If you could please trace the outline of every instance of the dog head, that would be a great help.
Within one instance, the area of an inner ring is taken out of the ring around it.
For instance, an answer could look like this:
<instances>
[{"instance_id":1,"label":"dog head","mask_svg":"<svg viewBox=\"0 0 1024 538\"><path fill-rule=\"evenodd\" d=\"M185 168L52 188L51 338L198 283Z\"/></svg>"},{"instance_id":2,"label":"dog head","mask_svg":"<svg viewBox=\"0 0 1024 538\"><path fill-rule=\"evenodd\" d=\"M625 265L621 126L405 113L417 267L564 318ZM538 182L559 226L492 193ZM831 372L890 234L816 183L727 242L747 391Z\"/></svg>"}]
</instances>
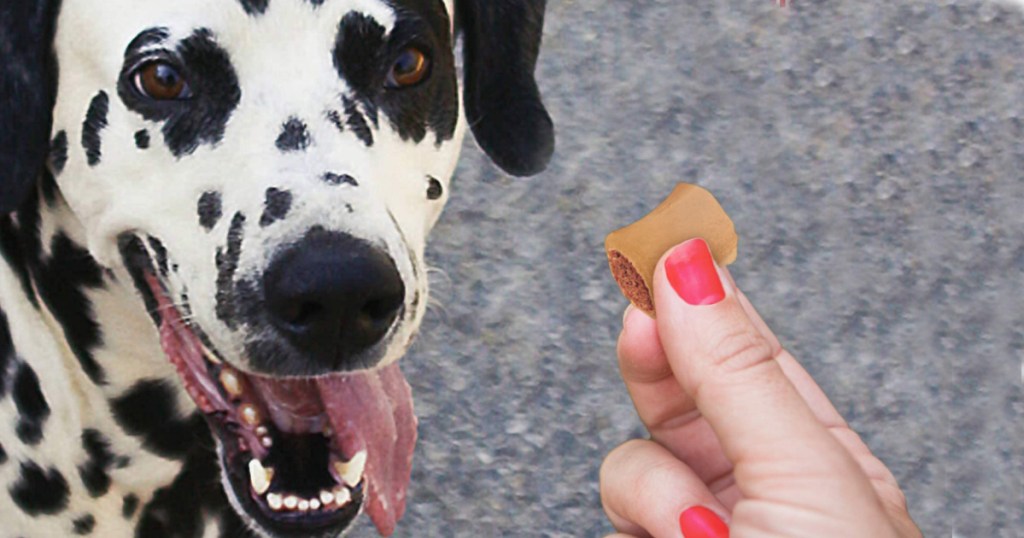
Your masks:
<instances>
[{"instance_id":1,"label":"dog head","mask_svg":"<svg viewBox=\"0 0 1024 538\"><path fill-rule=\"evenodd\" d=\"M545 166L553 150L552 127L533 78L543 23L544 0L184 0L140 4L130 0L27 0L0 6L0 171L0 212L10 212L38 188L50 202L59 197L82 228L88 253L121 282L133 284L157 327L162 348L216 435L228 498L250 524L266 535L337 535L364 506L383 533L389 533L402 509L415 432L408 386L394 364L409 346L426 309L425 240L443 207L467 124L491 160L513 175L533 175ZM457 35L465 37L461 92L454 54Z\"/></svg>"}]
</instances>

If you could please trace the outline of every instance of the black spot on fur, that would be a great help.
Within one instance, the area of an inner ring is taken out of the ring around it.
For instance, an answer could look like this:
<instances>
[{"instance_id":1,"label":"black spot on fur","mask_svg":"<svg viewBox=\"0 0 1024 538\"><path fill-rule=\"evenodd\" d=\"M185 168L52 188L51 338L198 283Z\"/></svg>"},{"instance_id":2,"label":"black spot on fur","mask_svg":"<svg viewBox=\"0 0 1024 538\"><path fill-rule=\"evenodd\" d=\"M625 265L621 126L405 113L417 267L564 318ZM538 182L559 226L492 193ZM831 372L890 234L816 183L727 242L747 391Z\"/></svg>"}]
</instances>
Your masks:
<instances>
[{"instance_id":1,"label":"black spot on fur","mask_svg":"<svg viewBox=\"0 0 1024 538\"><path fill-rule=\"evenodd\" d=\"M213 451L198 450L190 454L180 472L171 484L156 491L151 500L143 507L135 533L136 538L191 537L201 534L204 513L216 514L228 506L223 489L216 478L220 472ZM213 446L208 429L204 429L205 433L202 442L204 446Z\"/></svg>"},{"instance_id":2,"label":"black spot on fur","mask_svg":"<svg viewBox=\"0 0 1024 538\"><path fill-rule=\"evenodd\" d=\"M90 514L86 514L75 519L72 523L73 529L73 533L77 535L86 535L91 534L95 527L95 518Z\"/></svg>"},{"instance_id":3,"label":"black spot on fur","mask_svg":"<svg viewBox=\"0 0 1024 538\"><path fill-rule=\"evenodd\" d=\"M122 516L126 519L133 517L139 505L139 498L134 494L128 494L123 498L122 505Z\"/></svg>"},{"instance_id":4,"label":"black spot on fur","mask_svg":"<svg viewBox=\"0 0 1024 538\"><path fill-rule=\"evenodd\" d=\"M150 148L150 136L148 130L142 129L144 130L137 131L134 136L136 147L143 150Z\"/></svg>"},{"instance_id":5,"label":"black spot on fur","mask_svg":"<svg viewBox=\"0 0 1024 538\"><path fill-rule=\"evenodd\" d=\"M205 428L201 418L197 413L184 418L179 415L176 403L176 395L174 389L165 380L144 380L137 383L122 395L112 400L111 405L115 419L128 434L141 438L144 448L163 457L181 459L196 442L196 432L198 428Z\"/></svg>"},{"instance_id":6,"label":"black spot on fur","mask_svg":"<svg viewBox=\"0 0 1024 538\"><path fill-rule=\"evenodd\" d=\"M129 233L125 233L118 237L119 250L133 282L143 299L147 312L155 324L159 325L161 321L158 305L144 277L144 271L153 271L152 262L142 240L138 237Z\"/></svg>"},{"instance_id":7,"label":"black spot on fur","mask_svg":"<svg viewBox=\"0 0 1024 538\"><path fill-rule=\"evenodd\" d=\"M234 277L237 270L242 245L245 216L239 212L234 215L228 232L226 248L217 248L216 259L216 265L218 269L216 296L216 311L217 317L233 330L237 327L237 322L234 318Z\"/></svg>"},{"instance_id":8,"label":"black spot on fur","mask_svg":"<svg viewBox=\"0 0 1024 538\"><path fill-rule=\"evenodd\" d=\"M107 115L109 111L109 97L105 92L101 91L92 99L82 126L81 143L86 152L87 161L90 166L95 166L100 162L102 141L101 132L107 125Z\"/></svg>"},{"instance_id":9,"label":"black spot on fur","mask_svg":"<svg viewBox=\"0 0 1024 538\"><path fill-rule=\"evenodd\" d=\"M40 174L40 192L48 206L52 207L56 200L59 189L52 173L47 168Z\"/></svg>"},{"instance_id":10,"label":"black spot on fur","mask_svg":"<svg viewBox=\"0 0 1024 538\"><path fill-rule=\"evenodd\" d=\"M8 458L6 451L2 445L0 445L0 465L4 464L7 462Z\"/></svg>"},{"instance_id":11,"label":"black spot on fur","mask_svg":"<svg viewBox=\"0 0 1024 538\"><path fill-rule=\"evenodd\" d=\"M368 147L372 147L374 143L374 139L373 134L363 115L359 110L355 102L345 97L343 100L344 108L347 119L347 125L360 140Z\"/></svg>"},{"instance_id":12,"label":"black spot on fur","mask_svg":"<svg viewBox=\"0 0 1024 538\"><path fill-rule=\"evenodd\" d=\"M176 51L189 75L188 81L193 91L193 98L170 102L157 102L144 97L135 90L133 78L135 67L148 58L147 53L134 52L129 48L118 84L118 94L128 108L150 121L163 122L162 131L166 145L177 158L190 154L202 144L215 144L221 140L229 118L240 100L241 92L236 75L227 52L217 45L211 32L205 29L199 29L179 44Z\"/></svg>"},{"instance_id":13,"label":"black spot on fur","mask_svg":"<svg viewBox=\"0 0 1024 538\"><path fill-rule=\"evenodd\" d=\"M35 268L34 276L41 295L62 328L66 338L84 371L94 383L105 384L105 375L92 355L94 348L102 343L102 333L93 316L92 305L85 295L84 290L98 288L103 285L103 272L89 253L63 233L59 231L52 239L50 248L52 256L48 262Z\"/></svg>"},{"instance_id":14,"label":"black spot on fur","mask_svg":"<svg viewBox=\"0 0 1024 538\"><path fill-rule=\"evenodd\" d=\"M59 175L63 170L66 164L68 157L68 141L66 132L62 129L54 137L50 145L49 161L50 167L53 173Z\"/></svg>"},{"instance_id":15,"label":"black spot on fur","mask_svg":"<svg viewBox=\"0 0 1024 538\"><path fill-rule=\"evenodd\" d=\"M440 181L433 177L428 176L427 198L432 201L440 198L443 194L443 187Z\"/></svg>"},{"instance_id":16,"label":"black spot on fur","mask_svg":"<svg viewBox=\"0 0 1024 538\"><path fill-rule=\"evenodd\" d=\"M20 363L15 374L12 390L12 397L19 414L16 430L18 437L25 443L29 445L36 445L43 437L43 426L50 413L50 408L41 389L37 375L27 363Z\"/></svg>"},{"instance_id":17,"label":"black spot on fur","mask_svg":"<svg viewBox=\"0 0 1024 538\"><path fill-rule=\"evenodd\" d=\"M335 126L338 131L343 133L345 129L344 123L340 113L336 110L331 110L326 113L327 119Z\"/></svg>"},{"instance_id":18,"label":"black spot on fur","mask_svg":"<svg viewBox=\"0 0 1024 538\"><path fill-rule=\"evenodd\" d=\"M357 180L349 174L339 174L328 172L322 176L323 181L331 185L339 185L346 184L355 187L359 187Z\"/></svg>"},{"instance_id":19,"label":"black spot on fur","mask_svg":"<svg viewBox=\"0 0 1024 538\"><path fill-rule=\"evenodd\" d=\"M155 27L146 30L137 35L129 44L126 48L125 56L133 56L147 49L161 44L169 38L170 34L167 28Z\"/></svg>"},{"instance_id":20,"label":"black spot on fur","mask_svg":"<svg viewBox=\"0 0 1024 538\"><path fill-rule=\"evenodd\" d=\"M268 6L268 0L239 0L246 13L250 15L260 15L264 13Z\"/></svg>"},{"instance_id":21,"label":"black spot on fur","mask_svg":"<svg viewBox=\"0 0 1024 538\"><path fill-rule=\"evenodd\" d=\"M31 281L30 270L31 265L38 265L39 254L41 250L39 235L39 205L38 192L33 190L26 201L16 214L6 215L0 215L0 253L15 273L21 284L23 295L35 308L39 307L37 296ZM15 215L19 223L15 225Z\"/></svg>"},{"instance_id":22,"label":"black spot on fur","mask_svg":"<svg viewBox=\"0 0 1024 538\"><path fill-rule=\"evenodd\" d=\"M111 482L111 478L107 472L114 462L115 458L110 449L109 440L96 429L85 429L81 437L83 447L87 455L87 461L78 467L79 473L83 483L91 496L95 498L104 495L109 489Z\"/></svg>"},{"instance_id":23,"label":"black spot on fur","mask_svg":"<svg viewBox=\"0 0 1024 538\"><path fill-rule=\"evenodd\" d=\"M8 322L4 311L0 308L0 399L6 394L8 371L15 358L15 352Z\"/></svg>"},{"instance_id":24,"label":"black spot on fur","mask_svg":"<svg viewBox=\"0 0 1024 538\"><path fill-rule=\"evenodd\" d=\"M287 120L282 126L282 130L276 141L276 147L283 152L301 151L307 149L311 144L311 139L306 124L297 118L293 117Z\"/></svg>"},{"instance_id":25,"label":"black spot on fur","mask_svg":"<svg viewBox=\"0 0 1024 538\"><path fill-rule=\"evenodd\" d=\"M273 188L268 188L265 194L265 208L259 223L261 227L266 227L286 217L291 207L292 201L292 195L290 191Z\"/></svg>"},{"instance_id":26,"label":"black spot on fur","mask_svg":"<svg viewBox=\"0 0 1024 538\"><path fill-rule=\"evenodd\" d=\"M334 52L334 64L339 74L353 90L352 100L360 104L372 123L376 126L378 109L386 116L391 126L403 139L418 142L424 139L428 131L434 131L437 145L453 138L458 116L457 86L448 16L439 2L432 5L419 5L412 9L400 10L394 29L389 33L371 17L357 12L350 13L344 17L339 26ZM410 46L426 53L430 60L430 73L424 81L413 87L397 89L386 88L387 75L395 61ZM350 128L353 122L350 108L346 106Z\"/></svg>"},{"instance_id":27,"label":"black spot on fur","mask_svg":"<svg viewBox=\"0 0 1024 538\"><path fill-rule=\"evenodd\" d=\"M169 269L168 264L167 250L159 239L151 236L147 236L149 245L154 254L160 274L166 277Z\"/></svg>"},{"instance_id":28,"label":"black spot on fur","mask_svg":"<svg viewBox=\"0 0 1024 538\"><path fill-rule=\"evenodd\" d=\"M210 230L217 224L222 216L222 208L221 193L214 191L207 191L202 194L197 205L197 211L200 223L205 229Z\"/></svg>"},{"instance_id":29,"label":"black spot on fur","mask_svg":"<svg viewBox=\"0 0 1024 538\"><path fill-rule=\"evenodd\" d=\"M60 512L67 506L69 493L68 483L61 473L52 467L45 470L35 463L30 461L21 463L19 479L8 488L12 499L22 511L31 516L42 514L54 514Z\"/></svg>"}]
</instances>

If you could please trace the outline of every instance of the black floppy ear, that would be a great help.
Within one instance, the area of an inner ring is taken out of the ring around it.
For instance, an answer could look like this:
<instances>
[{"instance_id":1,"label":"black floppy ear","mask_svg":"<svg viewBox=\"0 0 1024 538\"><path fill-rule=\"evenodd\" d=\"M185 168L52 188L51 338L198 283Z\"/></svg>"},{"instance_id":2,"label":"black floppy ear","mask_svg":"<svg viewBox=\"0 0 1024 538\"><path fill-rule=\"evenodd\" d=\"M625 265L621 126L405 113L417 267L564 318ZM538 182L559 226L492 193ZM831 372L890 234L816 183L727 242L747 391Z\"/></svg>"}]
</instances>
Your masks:
<instances>
[{"instance_id":1,"label":"black floppy ear","mask_svg":"<svg viewBox=\"0 0 1024 538\"><path fill-rule=\"evenodd\" d=\"M52 48L53 35L57 10L57 0L2 0L0 4L0 112L0 215L15 210L34 185L45 164L48 149L56 87L56 63Z\"/></svg>"},{"instance_id":2,"label":"black floppy ear","mask_svg":"<svg viewBox=\"0 0 1024 538\"><path fill-rule=\"evenodd\" d=\"M546 167L554 150L554 133L552 121L543 104L534 76L542 35L546 0L456 0L457 17L464 35L464 103L468 121L480 146L497 165L512 175L526 176L538 173Z\"/></svg>"}]
</instances>

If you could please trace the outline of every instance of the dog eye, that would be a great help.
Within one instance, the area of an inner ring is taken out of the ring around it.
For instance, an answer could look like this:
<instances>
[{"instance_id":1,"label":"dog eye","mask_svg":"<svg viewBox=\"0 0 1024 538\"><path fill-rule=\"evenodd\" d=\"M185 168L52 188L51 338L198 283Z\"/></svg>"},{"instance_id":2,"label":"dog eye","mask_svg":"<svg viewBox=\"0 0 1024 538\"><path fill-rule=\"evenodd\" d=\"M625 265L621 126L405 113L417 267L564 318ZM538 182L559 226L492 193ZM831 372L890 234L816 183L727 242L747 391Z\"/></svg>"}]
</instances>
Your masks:
<instances>
[{"instance_id":1,"label":"dog eye","mask_svg":"<svg viewBox=\"0 0 1024 538\"><path fill-rule=\"evenodd\" d=\"M144 95L154 100L163 101L185 99L191 97L191 90L186 80L175 67L165 62L155 61L144 65L136 72L134 81L137 90Z\"/></svg>"},{"instance_id":2,"label":"dog eye","mask_svg":"<svg viewBox=\"0 0 1024 538\"><path fill-rule=\"evenodd\" d=\"M404 49L393 65L387 79L387 87L394 89L404 88L413 86L423 81L429 73L430 63L429 59L424 52L416 48L411 47Z\"/></svg>"}]
</instances>

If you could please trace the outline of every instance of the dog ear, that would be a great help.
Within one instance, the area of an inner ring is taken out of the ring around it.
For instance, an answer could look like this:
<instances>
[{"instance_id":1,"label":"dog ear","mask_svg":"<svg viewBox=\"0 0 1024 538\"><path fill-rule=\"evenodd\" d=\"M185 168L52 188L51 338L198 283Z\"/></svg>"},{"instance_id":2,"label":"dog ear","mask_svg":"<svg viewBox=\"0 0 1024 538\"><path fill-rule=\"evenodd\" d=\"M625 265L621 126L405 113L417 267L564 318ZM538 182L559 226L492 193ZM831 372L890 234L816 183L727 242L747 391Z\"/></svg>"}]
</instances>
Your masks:
<instances>
[{"instance_id":1,"label":"dog ear","mask_svg":"<svg viewBox=\"0 0 1024 538\"><path fill-rule=\"evenodd\" d=\"M538 173L546 167L554 150L554 131L552 121L543 104L534 76L542 35L546 0L456 0L458 22L464 37L464 104L468 121L479 145L498 166L512 175L526 176Z\"/></svg>"},{"instance_id":2,"label":"dog ear","mask_svg":"<svg viewBox=\"0 0 1024 538\"><path fill-rule=\"evenodd\" d=\"M10 0L0 2L0 113L0 215L15 210L34 186L46 163L56 89L56 64L52 43L57 10L57 0Z\"/></svg>"}]
</instances>

